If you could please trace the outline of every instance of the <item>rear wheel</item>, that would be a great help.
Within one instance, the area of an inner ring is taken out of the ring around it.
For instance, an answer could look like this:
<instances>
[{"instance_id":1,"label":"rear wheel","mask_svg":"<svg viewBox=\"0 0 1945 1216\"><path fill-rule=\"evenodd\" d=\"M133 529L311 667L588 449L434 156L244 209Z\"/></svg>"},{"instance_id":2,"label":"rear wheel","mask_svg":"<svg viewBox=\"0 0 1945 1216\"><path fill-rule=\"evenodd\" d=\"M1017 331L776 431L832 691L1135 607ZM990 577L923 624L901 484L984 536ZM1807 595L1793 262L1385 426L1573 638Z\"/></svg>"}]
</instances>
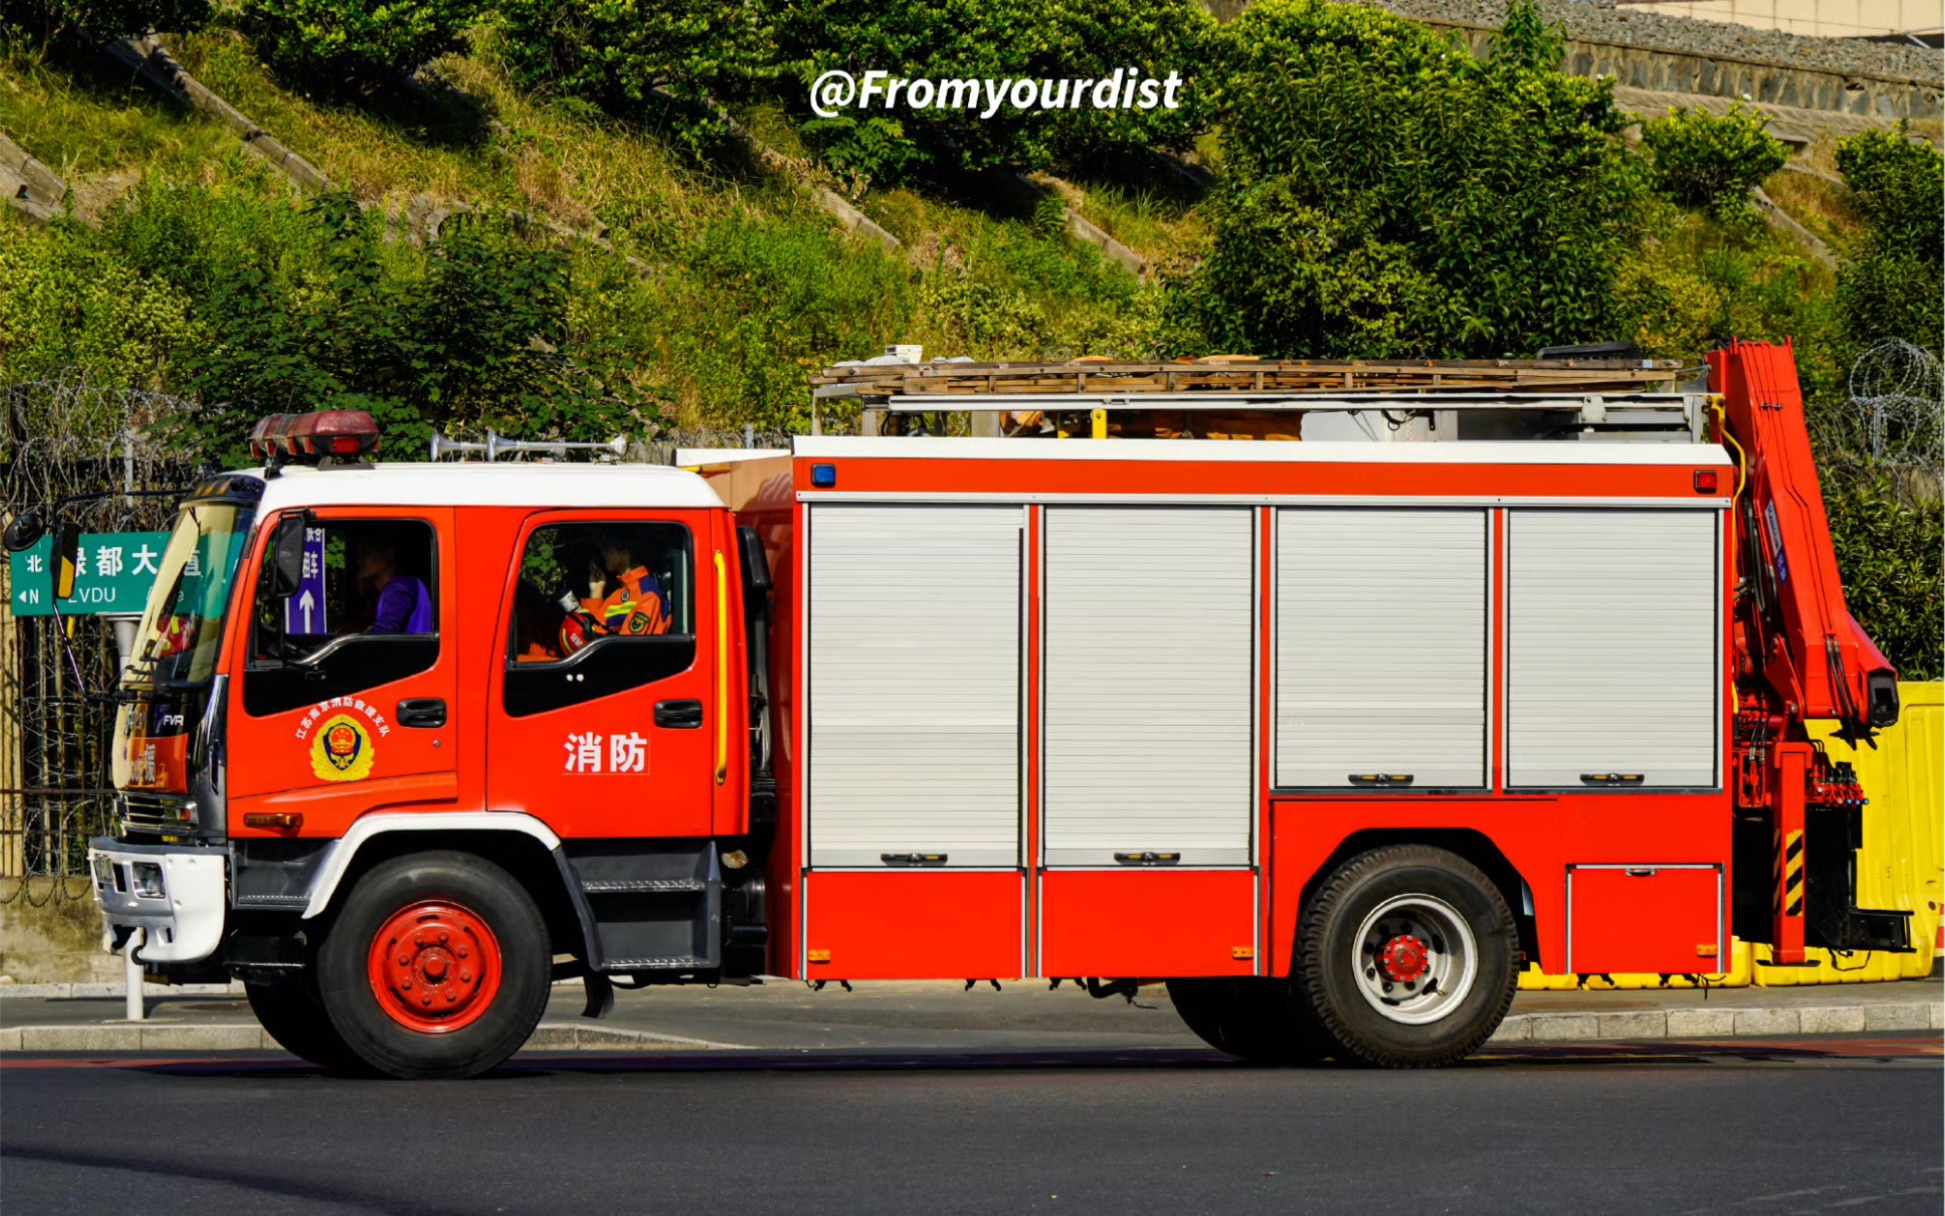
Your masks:
<instances>
[{"instance_id":1,"label":"rear wheel","mask_svg":"<svg viewBox=\"0 0 1945 1216\"><path fill-rule=\"evenodd\" d=\"M1200 978L1171 980L1167 986L1172 1002L1188 1027L1213 1048L1252 1062L1283 1064L1309 1063L1319 1058L1314 1033L1296 1005L1290 981L1264 978Z\"/></svg>"},{"instance_id":2,"label":"rear wheel","mask_svg":"<svg viewBox=\"0 0 1945 1216\"><path fill-rule=\"evenodd\" d=\"M1324 882L1302 917L1298 949L1299 999L1304 1000L1332 1055L1341 1061L1389 1067L1428 1067L1458 1062L1481 1046L1497 1028L1511 1002L1517 982L1518 936L1512 914L1496 886L1475 865L1448 851L1422 844L1385 847L1350 859Z\"/></svg>"},{"instance_id":3,"label":"rear wheel","mask_svg":"<svg viewBox=\"0 0 1945 1216\"><path fill-rule=\"evenodd\" d=\"M473 854L441 851L410 855L380 864L358 881L318 955L320 994L332 1026L355 1055L380 1072L400 1078L453 1078L473 1076L499 1065L525 1042L544 1011L549 992L551 957L545 923L533 900L503 869Z\"/></svg>"},{"instance_id":4,"label":"rear wheel","mask_svg":"<svg viewBox=\"0 0 1945 1216\"><path fill-rule=\"evenodd\" d=\"M294 978L267 983L245 982L245 992L253 1013L265 1031L290 1053L332 1071L353 1072L361 1070L361 1063L332 1025L310 983L304 979Z\"/></svg>"}]
</instances>

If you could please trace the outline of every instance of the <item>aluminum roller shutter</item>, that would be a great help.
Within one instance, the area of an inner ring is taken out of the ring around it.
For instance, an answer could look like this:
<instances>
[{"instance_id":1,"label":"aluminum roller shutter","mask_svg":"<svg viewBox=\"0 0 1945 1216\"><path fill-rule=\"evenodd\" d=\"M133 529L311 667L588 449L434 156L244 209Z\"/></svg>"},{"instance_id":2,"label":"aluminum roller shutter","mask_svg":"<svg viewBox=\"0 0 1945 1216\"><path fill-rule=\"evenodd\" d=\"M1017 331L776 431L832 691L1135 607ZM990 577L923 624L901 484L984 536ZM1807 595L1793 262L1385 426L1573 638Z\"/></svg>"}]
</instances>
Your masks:
<instances>
[{"instance_id":1,"label":"aluminum roller shutter","mask_svg":"<svg viewBox=\"0 0 1945 1216\"><path fill-rule=\"evenodd\" d=\"M1047 508L1046 513L1045 658L1045 852L1048 865L1115 865L1115 852L1176 852L1184 864L1247 864L1251 845L1255 567L1253 512L1245 508Z\"/></svg>"},{"instance_id":2,"label":"aluminum roller shutter","mask_svg":"<svg viewBox=\"0 0 1945 1216\"><path fill-rule=\"evenodd\" d=\"M1718 785L1717 753L1722 728L1717 704L1721 686L1718 516L1716 510L1511 510L1508 515L1508 785L1521 788L1596 788L1586 775L1640 775L1638 787L1706 788Z\"/></svg>"},{"instance_id":3,"label":"aluminum roller shutter","mask_svg":"<svg viewBox=\"0 0 1945 1216\"><path fill-rule=\"evenodd\" d=\"M1479 788L1485 784L1487 517L1483 510L1284 509L1277 515L1276 784L1285 788L1352 789L1352 774L1412 775L1412 789Z\"/></svg>"},{"instance_id":4,"label":"aluminum roller shutter","mask_svg":"<svg viewBox=\"0 0 1945 1216\"><path fill-rule=\"evenodd\" d=\"M885 853L945 853L950 866L1013 866L1019 864L1022 507L817 505L810 509L809 844L813 866L883 866Z\"/></svg>"}]
</instances>

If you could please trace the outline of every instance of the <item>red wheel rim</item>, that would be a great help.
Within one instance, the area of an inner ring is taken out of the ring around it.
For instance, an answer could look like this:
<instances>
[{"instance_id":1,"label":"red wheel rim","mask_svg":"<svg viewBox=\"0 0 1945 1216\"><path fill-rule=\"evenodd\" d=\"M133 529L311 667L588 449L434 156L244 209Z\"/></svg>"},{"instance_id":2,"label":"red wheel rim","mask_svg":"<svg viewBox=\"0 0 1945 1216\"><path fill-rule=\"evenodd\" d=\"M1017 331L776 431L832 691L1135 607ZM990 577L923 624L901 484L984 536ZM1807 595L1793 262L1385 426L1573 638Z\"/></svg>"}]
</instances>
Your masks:
<instances>
[{"instance_id":1,"label":"red wheel rim","mask_svg":"<svg viewBox=\"0 0 1945 1216\"><path fill-rule=\"evenodd\" d=\"M499 986L502 968L499 944L484 919L463 906L446 901L430 900L414 903L395 912L374 935L368 959L369 982L379 1005L395 1022L421 1033L448 1033L468 1025L488 1011Z\"/></svg>"}]
</instances>

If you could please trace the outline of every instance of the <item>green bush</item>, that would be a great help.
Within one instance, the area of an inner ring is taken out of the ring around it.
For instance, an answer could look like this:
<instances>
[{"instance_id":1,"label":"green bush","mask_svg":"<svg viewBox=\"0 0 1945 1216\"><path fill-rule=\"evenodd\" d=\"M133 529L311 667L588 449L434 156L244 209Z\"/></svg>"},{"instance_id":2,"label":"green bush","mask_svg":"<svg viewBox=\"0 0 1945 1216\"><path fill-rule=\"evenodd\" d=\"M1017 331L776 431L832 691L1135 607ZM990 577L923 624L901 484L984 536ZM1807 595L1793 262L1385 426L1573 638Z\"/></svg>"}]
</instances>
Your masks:
<instances>
[{"instance_id":1,"label":"green bush","mask_svg":"<svg viewBox=\"0 0 1945 1216\"><path fill-rule=\"evenodd\" d=\"M421 452L434 429L494 427L506 433L588 439L648 428L657 398L642 387L631 361L570 323L573 263L546 235L526 232L518 218L489 212L448 218L438 243L425 250L382 243L377 217L363 212L347 194L324 195L300 209L250 190L171 186L150 182L142 187L139 206L113 218L103 235L126 260L166 279L193 304L202 343L174 355L170 387L201 402L195 413L177 421L183 441L217 460L240 461L249 426L266 413L332 408L368 409L384 428L388 453Z\"/></svg>"},{"instance_id":2,"label":"green bush","mask_svg":"<svg viewBox=\"0 0 1945 1216\"><path fill-rule=\"evenodd\" d=\"M500 0L498 7L505 34L499 51L515 79L527 87L591 102L616 115L657 112L671 120L678 136L695 148L707 147L725 133L716 104L742 97L765 71L765 31L753 5L689 0L643 3L632 0Z\"/></svg>"},{"instance_id":3,"label":"green bush","mask_svg":"<svg viewBox=\"0 0 1945 1216\"><path fill-rule=\"evenodd\" d=\"M11 215L0 215L0 383L78 374L90 382L114 386L158 388L171 360L199 346L204 338L185 295L170 284L147 275L110 250L83 226L65 221L41 228Z\"/></svg>"},{"instance_id":4,"label":"green bush","mask_svg":"<svg viewBox=\"0 0 1945 1216\"><path fill-rule=\"evenodd\" d=\"M1617 306L1624 319L1612 336L1634 339L1646 355L1699 365L1704 354L1731 336L1768 341L1797 340L1799 371L1810 382L1806 351L1826 349L1831 317L1832 273L1809 255L1795 237L1766 223L1749 209L1725 218L1658 200L1645 209L1644 231L1650 236L1622 264L1616 284Z\"/></svg>"},{"instance_id":5,"label":"green bush","mask_svg":"<svg viewBox=\"0 0 1945 1216\"><path fill-rule=\"evenodd\" d=\"M1896 475L1888 470L1827 465L1823 469L1823 493L1849 609L1906 680L1933 680L1945 674L1945 570L1941 570L1941 553L1945 553L1945 519L1936 500L1915 503L1902 491Z\"/></svg>"},{"instance_id":6,"label":"green bush","mask_svg":"<svg viewBox=\"0 0 1945 1216\"><path fill-rule=\"evenodd\" d=\"M1194 0L1164 0L1133 7L1106 0L934 0L892 6L865 0L810 0L776 6L774 22L785 84L784 101L805 118L804 136L826 161L845 173L891 184L928 169L978 170L996 166L1030 169L1132 147L1183 148L1199 130L1198 75L1216 24ZM1189 81L1176 92L1179 108L1016 110L1004 104L989 118L977 110L939 108L851 109L833 118L808 117L808 87L823 72L843 69L860 82L873 69L910 79L1048 81L1063 95L1063 82L1094 81L1130 68L1157 80L1176 70Z\"/></svg>"},{"instance_id":7,"label":"green bush","mask_svg":"<svg viewBox=\"0 0 1945 1216\"><path fill-rule=\"evenodd\" d=\"M61 33L85 31L98 38L115 38L139 35L153 29L175 33L194 31L204 26L210 14L209 0L7 0L0 8L0 36L50 39Z\"/></svg>"},{"instance_id":8,"label":"green bush","mask_svg":"<svg viewBox=\"0 0 1945 1216\"><path fill-rule=\"evenodd\" d=\"M267 63L284 77L324 91L355 92L388 85L434 59L458 49L460 36L479 14L485 0L321 0L241 0L240 26L253 40Z\"/></svg>"},{"instance_id":9,"label":"green bush","mask_svg":"<svg viewBox=\"0 0 1945 1216\"><path fill-rule=\"evenodd\" d=\"M1561 50L1530 3L1515 4L1491 60L1476 60L1463 45L1381 10L1305 0L1265 0L1226 27L1214 118L1220 129L1224 179L1208 209L1212 248L1176 302L1171 329L1178 345L1286 356L1490 356L1531 351L1543 345L1611 337L1620 317L1614 286L1618 266L1635 242L1644 186L1638 166L1617 137L1627 119L1611 106L1611 83L1580 80L1552 70Z\"/></svg>"},{"instance_id":10,"label":"green bush","mask_svg":"<svg viewBox=\"0 0 1945 1216\"><path fill-rule=\"evenodd\" d=\"M1837 297L1842 320L1855 349L1889 338L1902 338L1936 354L1941 353L1941 330L1945 328L1945 158L1929 143L1911 141L1902 123L1895 131L1872 131L1840 142L1835 156L1865 222L1865 231L1840 268Z\"/></svg>"},{"instance_id":11,"label":"green bush","mask_svg":"<svg viewBox=\"0 0 1945 1216\"><path fill-rule=\"evenodd\" d=\"M1726 216L1746 209L1750 192L1789 160L1786 146L1766 133L1767 117L1733 103L1726 114L1718 117L1700 109L1674 108L1665 116L1642 123L1642 141L1652 154L1653 171L1658 187L1676 202Z\"/></svg>"}]
</instances>

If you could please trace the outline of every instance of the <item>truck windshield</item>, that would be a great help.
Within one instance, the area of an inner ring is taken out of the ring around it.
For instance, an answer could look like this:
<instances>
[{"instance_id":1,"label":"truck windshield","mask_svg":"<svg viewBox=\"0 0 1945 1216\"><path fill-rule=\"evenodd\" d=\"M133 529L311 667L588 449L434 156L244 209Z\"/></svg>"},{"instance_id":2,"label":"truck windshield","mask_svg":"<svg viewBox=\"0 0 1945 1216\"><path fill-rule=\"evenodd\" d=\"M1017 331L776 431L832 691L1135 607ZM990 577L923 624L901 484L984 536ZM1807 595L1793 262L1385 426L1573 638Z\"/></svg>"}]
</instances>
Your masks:
<instances>
[{"instance_id":1,"label":"truck windshield","mask_svg":"<svg viewBox=\"0 0 1945 1216\"><path fill-rule=\"evenodd\" d=\"M183 508L158 565L158 574L139 627L137 646L125 681L131 686L152 687L208 682L215 673L223 621L244 539L255 514L253 507L232 502L187 503Z\"/></svg>"}]
</instances>

